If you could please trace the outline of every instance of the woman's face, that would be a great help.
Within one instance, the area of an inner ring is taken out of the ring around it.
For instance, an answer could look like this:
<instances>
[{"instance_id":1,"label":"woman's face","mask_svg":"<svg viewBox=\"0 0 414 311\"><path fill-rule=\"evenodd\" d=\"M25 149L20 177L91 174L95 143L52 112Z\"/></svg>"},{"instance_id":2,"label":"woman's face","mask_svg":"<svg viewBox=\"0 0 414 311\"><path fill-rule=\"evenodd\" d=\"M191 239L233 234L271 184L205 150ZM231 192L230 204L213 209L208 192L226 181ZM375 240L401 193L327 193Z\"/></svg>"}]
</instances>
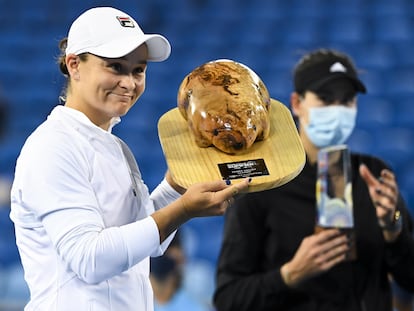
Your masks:
<instances>
[{"instance_id":1,"label":"woman's face","mask_svg":"<svg viewBox=\"0 0 414 311\"><path fill-rule=\"evenodd\" d=\"M356 107L357 99L355 94L344 100L327 100L322 96L310 91L306 91L303 97L296 93L293 93L291 97L292 111L294 115L298 118L299 123L302 127L309 124L309 109L317 107L331 106L336 105L341 105L352 108Z\"/></svg>"},{"instance_id":2,"label":"woman's face","mask_svg":"<svg viewBox=\"0 0 414 311\"><path fill-rule=\"evenodd\" d=\"M68 68L71 76L71 85L66 104L65 105L83 112L94 124L104 129L108 129L112 118L125 115L145 90L145 86L147 62L147 46L143 44L132 52L124 57L115 59L109 58L104 58L89 54L86 61L80 61L78 56L72 55L75 59L70 60L71 55L67 57Z\"/></svg>"},{"instance_id":3,"label":"woman's face","mask_svg":"<svg viewBox=\"0 0 414 311\"><path fill-rule=\"evenodd\" d=\"M295 92L291 94L291 105L292 111L298 122L299 128L299 133L306 152L311 162L316 161L316 153L319 147L316 146L322 146L321 141L326 144L327 136L328 134L337 136L336 131L336 127L330 126L326 127L326 120L318 121L313 120L313 128L318 127L318 135L311 140L306 129L310 123L310 110L316 108L332 106L343 106L356 109L357 103L357 98L355 92L349 96L343 97L339 97L339 100L334 97L328 96L324 94L319 95L307 90L303 96ZM339 123L332 123L332 125L336 124L336 126L342 125L342 121ZM323 135L323 139L321 140L321 132ZM341 133L344 133L344 130L340 130ZM332 143L329 140L328 143Z\"/></svg>"}]
</instances>

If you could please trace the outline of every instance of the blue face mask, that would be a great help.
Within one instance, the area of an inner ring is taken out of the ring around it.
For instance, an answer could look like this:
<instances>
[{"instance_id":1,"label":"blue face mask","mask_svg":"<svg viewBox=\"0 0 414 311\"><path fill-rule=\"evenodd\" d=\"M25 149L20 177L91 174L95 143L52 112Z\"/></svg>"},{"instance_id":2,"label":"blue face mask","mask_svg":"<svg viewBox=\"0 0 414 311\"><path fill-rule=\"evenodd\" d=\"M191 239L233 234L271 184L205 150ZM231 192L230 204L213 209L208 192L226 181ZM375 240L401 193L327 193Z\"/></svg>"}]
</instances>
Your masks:
<instances>
[{"instance_id":1,"label":"blue face mask","mask_svg":"<svg viewBox=\"0 0 414 311\"><path fill-rule=\"evenodd\" d=\"M306 133L312 143L317 147L321 148L333 145L343 144L350 136L355 126L356 116L356 108L351 108L343 106L328 106L326 107L315 107L309 109L309 124L304 127Z\"/></svg>"}]
</instances>

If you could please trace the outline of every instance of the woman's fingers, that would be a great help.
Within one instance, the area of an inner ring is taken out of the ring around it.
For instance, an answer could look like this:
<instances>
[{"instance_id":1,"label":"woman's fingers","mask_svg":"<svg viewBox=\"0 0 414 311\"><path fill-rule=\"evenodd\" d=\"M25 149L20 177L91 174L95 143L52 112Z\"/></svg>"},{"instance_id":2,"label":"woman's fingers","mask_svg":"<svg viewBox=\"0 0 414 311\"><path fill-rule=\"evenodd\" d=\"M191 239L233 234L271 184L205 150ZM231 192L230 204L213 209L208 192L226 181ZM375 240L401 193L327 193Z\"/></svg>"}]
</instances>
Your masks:
<instances>
[{"instance_id":1,"label":"woman's fingers","mask_svg":"<svg viewBox=\"0 0 414 311\"><path fill-rule=\"evenodd\" d=\"M228 187L222 191L221 195L223 195L224 199L230 199L234 198L237 194L247 191L248 188L251 181L251 178L247 178L240 182L241 183L234 184Z\"/></svg>"},{"instance_id":2,"label":"woman's fingers","mask_svg":"<svg viewBox=\"0 0 414 311\"><path fill-rule=\"evenodd\" d=\"M389 222L395 212L397 204L399 191L398 186L396 182L395 176L390 170L386 169L382 170L379 178L375 178L369 170L365 165L360 165L360 174L366 183L368 187L370 196L373 203L377 210L377 216L380 223L381 224Z\"/></svg>"},{"instance_id":3,"label":"woman's fingers","mask_svg":"<svg viewBox=\"0 0 414 311\"><path fill-rule=\"evenodd\" d=\"M234 196L242 192L246 192L251 181L251 177L246 179L237 184L229 185L228 181L215 181L196 184L190 187L185 194L186 209L193 217L198 216L218 215L222 215L225 211L234 201Z\"/></svg>"},{"instance_id":4,"label":"woman's fingers","mask_svg":"<svg viewBox=\"0 0 414 311\"><path fill-rule=\"evenodd\" d=\"M377 186L379 182L378 181L375 177L370 171L366 165L362 164L361 166L360 164L359 171L361 176L369 187L375 187Z\"/></svg>"},{"instance_id":5,"label":"woman's fingers","mask_svg":"<svg viewBox=\"0 0 414 311\"><path fill-rule=\"evenodd\" d=\"M316 234L306 237L302 242L293 259L289 263L289 270L293 277L291 278L294 280L293 285L328 270L340 262L345 260L350 249L348 239L346 235L335 229L326 229Z\"/></svg>"}]
</instances>

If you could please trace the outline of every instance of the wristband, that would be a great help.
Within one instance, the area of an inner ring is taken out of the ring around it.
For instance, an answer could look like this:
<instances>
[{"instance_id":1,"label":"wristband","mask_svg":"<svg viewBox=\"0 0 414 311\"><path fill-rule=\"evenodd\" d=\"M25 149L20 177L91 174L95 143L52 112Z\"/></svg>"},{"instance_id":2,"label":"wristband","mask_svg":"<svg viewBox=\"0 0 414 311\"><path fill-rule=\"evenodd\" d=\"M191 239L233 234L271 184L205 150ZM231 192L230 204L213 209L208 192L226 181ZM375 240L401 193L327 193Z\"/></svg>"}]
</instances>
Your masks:
<instances>
[{"instance_id":1,"label":"wristband","mask_svg":"<svg viewBox=\"0 0 414 311\"><path fill-rule=\"evenodd\" d=\"M383 230L392 232L396 232L402 229L402 216L400 211L398 210L396 210L394 214L394 216L392 222L386 225L379 227Z\"/></svg>"}]
</instances>

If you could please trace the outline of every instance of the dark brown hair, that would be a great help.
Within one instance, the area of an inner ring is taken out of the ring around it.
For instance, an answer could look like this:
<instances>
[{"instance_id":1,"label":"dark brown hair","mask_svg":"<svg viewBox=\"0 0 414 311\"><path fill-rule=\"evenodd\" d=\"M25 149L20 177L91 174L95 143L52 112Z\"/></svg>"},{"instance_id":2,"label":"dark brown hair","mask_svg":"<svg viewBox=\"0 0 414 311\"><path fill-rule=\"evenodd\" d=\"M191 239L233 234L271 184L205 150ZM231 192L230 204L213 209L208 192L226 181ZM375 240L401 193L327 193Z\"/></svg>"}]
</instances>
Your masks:
<instances>
[{"instance_id":1,"label":"dark brown hair","mask_svg":"<svg viewBox=\"0 0 414 311\"><path fill-rule=\"evenodd\" d=\"M61 40L60 41L58 46L60 51L60 54L57 59L57 63L59 67L60 72L67 78L67 82L63 89L62 89L60 97L59 97L61 101L65 101L66 97L67 91L70 86L69 72L66 65L66 53L67 41L68 41L67 37L66 37ZM80 60L82 61L86 61L88 56L87 55L89 54L85 53L81 53L83 54L78 55Z\"/></svg>"}]
</instances>

